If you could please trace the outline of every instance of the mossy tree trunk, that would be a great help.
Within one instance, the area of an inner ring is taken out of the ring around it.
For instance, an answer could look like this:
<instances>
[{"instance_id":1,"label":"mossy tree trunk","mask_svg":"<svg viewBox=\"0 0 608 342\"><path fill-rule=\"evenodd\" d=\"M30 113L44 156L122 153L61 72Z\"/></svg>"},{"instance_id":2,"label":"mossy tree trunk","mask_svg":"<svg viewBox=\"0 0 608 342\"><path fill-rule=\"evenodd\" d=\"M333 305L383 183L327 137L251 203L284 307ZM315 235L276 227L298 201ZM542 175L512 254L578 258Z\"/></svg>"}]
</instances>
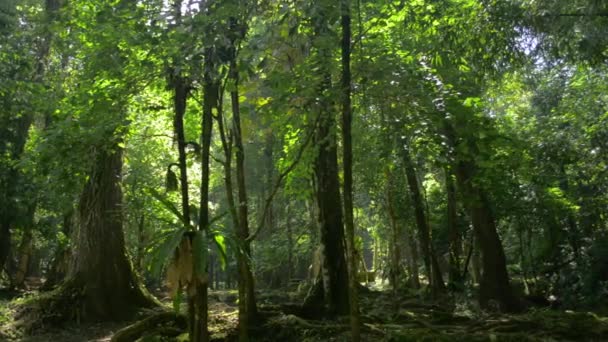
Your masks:
<instances>
[{"instance_id":1,"label":"mossy tree trunk","mask_svg":"<svg viewBox=\"0 0 608 342\"><path fill-rule=\"evenodd\" d=\"M81 301L75 304L81 318L88 320L112 320L128 318L139 308L155 305L153 299L146 294L134 273L126 251L123 231L122 194L120 185L122 165L122 150L115 145L113 150L97 149L95 162L81 196L78 211L78 220L79 226L74 237L74 252L68 279L60 291L77 291L80 295Z\"/></svg>"}]
</instances>

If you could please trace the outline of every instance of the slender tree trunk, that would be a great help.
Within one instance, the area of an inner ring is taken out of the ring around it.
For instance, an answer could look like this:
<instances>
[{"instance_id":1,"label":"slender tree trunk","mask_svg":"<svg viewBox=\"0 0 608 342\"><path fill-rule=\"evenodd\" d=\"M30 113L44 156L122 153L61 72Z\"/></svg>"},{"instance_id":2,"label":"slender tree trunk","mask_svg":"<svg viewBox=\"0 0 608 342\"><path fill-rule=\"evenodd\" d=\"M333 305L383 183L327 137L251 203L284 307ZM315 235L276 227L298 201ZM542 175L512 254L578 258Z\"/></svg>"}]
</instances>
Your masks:
<instances>
[{"instance_id":1,"label":"slender tree trunk","mask_svg":"<svg viewBox=\"0 0 608 342\"><path fill-rule=\"evenodd\" d=\"M13 283L11 287L18 288L23 288L25 285L25 279L28 273L30 259L32 255L33 251L33 237L32 226L28 225L24 230L21 242L18 251L18 263L16 273L11 279ZM33 212L31 218L33 222Z\"/></svg>"},{"instance_id":2,"label":"slender tree trunk","mask_svg":"<svg viewBox=\"0 0 608 342\"><path fill-rule=\"evenodd\" d=\"M238 204L238 236L242 249L237 258L239 273L239 326L240 330L239 334L241 342L248 340L249 323L255 320L257 313L257 309L254 290L254 281L249 261L251 258L251 249L250 244L247 239L249 235L248 212L248 203L245 179L245 159L241 128L239 96L238 85L239 87L239 76L237 66L236 57L235 55L230 65L231 73L231 77L234 83L234 89L231 93L231 97L233 117L233 129L235 142L236 170L239 203Z\"/></svg>"},{"instance_id":3,"label":"slender tree trunk","mask_svg":"<svg viewBox=\"0 0 608 342\"><path fill-rule=\"evenodd\" d=\"M361 340L359 307L357 273L357 261L355 249L355 235L353 211L352 144L351 128L352 124L351 87L351 72L350 68L351 48L351 31L350 0L342 0L341 6L342 12L341 20L342 32L342 124L343 162L343 172L344 182L343 186L344 208L344 223L346 235L346 243L348 255L349 294L350 300L349 302L352 336L351 340L357 342Z\"/></svg>"},{"instance_id":4,"label":"slender tree trunk","mask_svg":"<svg viewBox=\"0 0 608 342\"><path fill-rule=\"evenodd\" d=\"M177 75L173 75L174 99L174 108L175 112L174 121L174 128L177 140L180 175L180 184L182 208L182 214L188 223L190 220L190 209L187 170L187 158L185 149L186 143L184 129L184 117L186 109L188 90L188 86L187 81L179 74Z\"/></svg>"},{"instance_id":5,"label":"slender tree trunk","mask_svg":"<svg viewBox=\"0 0 608 342\"><path fill-rule=\"evenodd\" d=\"M471 240L472 255L471 259L471 263L473 282L478 284L481 282L482 272L482 268L481 253L480 242L473 231L473 237Z\"/></svg>"},{"instance_id":6,"label":"slender tree trunk","mask_svg":"<svg viewBox=\"0 0 608 342\"><path fill-rule=\"evenodd\" d=\"M401 259L399 242L400 232L394 207L394 200L391 189L392 188L391 175L387 172L387 200L389 215L391 226L391 235L389 243L389 255L390 259L389 274L389 280L394 293L398 288L398 281L401 267L400 264Z\"/></svg>"},{"instance_id":7,"label":"slender tree trunk","mask_svg":"<svg viewBox=\"0 0 608 342\"><path fill-rule=\"evenodd\" d=\"M55 252L49 269L46 275L46 281L40 290L50 290L62 281L67 274L71 255L69 246L67 244L59 246ZM72 235L75 218L75 212L73 208L70 208L63 216L63 221L62 232L68 238Z\"/></svg>"},{"instance_id":8,"label":"slender tree trunk","mask_svg":"<svg viewBox=\"0 0 608 342\"><path fill-rule=\"evenodd\" d=\"M287 277L288 281L292 280L294 276L294 260L293 256L294 248L293 233L292 229L290 212L290 208L289 203L286 207L286 230L288 249Z\"/></svg>"},{"instance_id":9,"label":"slender tree trunk","mask_svg":"<svg viewBox=\"0 0 608 342\"><path fill-rule=\"evenodd\" d=\"M11 240L11 233L9 220L5 216L0 223L0 275L4 269L7 260L10 254Z\"/></svg>"},{"instance_id":10,"label":"slender tree trunk","mask_svg":"<svg viewBox=\"0 0 608 342\"><path fill-rule=\"evenodd\" d=\"M580 259L580 244L579 237L580 233L576 219L571 212L567 212L566 219L568 231L567 230L568 241L573 251L575 258ZM560 188L564 193L568 193L570 187L569 183L568 178L564 164L560 164L560 175L562 179L560 182Z\"/></svg>"},{"instance_id":11,"label":"slender tree trunk","mask_svg":"<svg viewBox=\"0 0 608 342\"><path fill-rule=\"evenodd\" d=\"M413 202L417 227L427 275L433 296L436 296L439 292L444 290L445 286L443 282L441 271L436 257L433 251L430 230L426 216L423 201L418 182L415 169L408 150L407 149L402 152L407 180L409 187L411 197Z\"/></svg>"},{"instance_id":12,"label":"slender tree trunk","mask_svg":"<svg viewBox=\"0 0 608 342\"><path fill-rule=\"evenodd\" d=\"M449 168L445 168L445 182L447 197L447 219L449 243L449 282L452 284L462 283L461 264L460 260L462 251L462 245L461 234L458 229L458 222L456 194L453 177Z\"/></svg>"},{"instance_id":13,"label":"slender tree trunk","mask_svg":"<svg viewBox=\"0 0 608 342\"><path fill-rule=\"evenodd\" d=\"M137 248L136 267L140 270L144 270L144 259L145 249L147 242L145 231L145 215L146 214L142 213L139 220L138 225L138 232Z\"/></svg>"},{"instance_id":14,"label":"slender tree trunk","mask_svg":"<svg viewBox=\"0 0 608 342\"><path fill-rule=\"evenodd\" d=\"M200 202L199 227L209 238L209 190L210 168L210 152L213 118L213 109L218 110L219 86L217 82L211 75L214 66L212 61L213 55L212 49L209 47L205 53L205 69L203 90L204 94L203 101L203 112L201 126L201 151L202 169L200 193L201 198ZM190 340L194 342L206 342L210 340L208 328L208 282L197 282L196 286L195 309L195 315ZM205 266L205 272L208 272L208 260Z\"/></svg>"},{"instance_id":15,"label":"slender tree trunk","mask_svg":"<svg viewBox=\"0 0 608 342\"><path fill-rule=\"evenodd\" d=\"M406 242L409 247L410 258L408 262L410 270L410 275L409 282L411 287L415 289L420 289L419 261L418 246L415 239L413 238L412 233L409 229L405 229L405 236Z\"/></svg>"},{"instance_id":16,"label":"slender tree trunk","mask_svg":"<svg viewBox=\"0 0 608 342\"><path fill-rule=\"evenodd\" d=\"M379 238L374 237L373 240L373 250L372 269L377 272L381 269L380 264L380 255L379 257L380 250L379 243L380 245Z\"/></svg>"}]
</instances>

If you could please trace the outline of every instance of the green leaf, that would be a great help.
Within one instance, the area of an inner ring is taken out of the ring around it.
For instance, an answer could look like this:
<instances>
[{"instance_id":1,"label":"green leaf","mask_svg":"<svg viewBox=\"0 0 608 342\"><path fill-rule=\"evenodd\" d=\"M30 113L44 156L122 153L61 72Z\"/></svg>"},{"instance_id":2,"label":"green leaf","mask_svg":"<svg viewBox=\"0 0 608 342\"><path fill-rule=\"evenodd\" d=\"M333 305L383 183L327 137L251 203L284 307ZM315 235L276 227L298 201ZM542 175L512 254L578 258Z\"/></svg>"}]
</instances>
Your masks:
<instances>
[{"instance_id":1,"label":"green leaf","mask_svg":"<svg viewBox=\"0 0 608 342\"><path fill-rule=\"evenodd\" d=\"M194 227L188 222L186 220L182 214L177 208L169 199L165 197L153 188L148 188L148 190L152 196L156 199L169 211L176 216L183 225L190 230L194 230Z\"/></svg>"},{"instance_id":2,"label":"green leaf","mask_svg":"<svg viewBox=\"0 0 608 342\"><path fill-rule=\"evenodd\" d=\"M212 235L213 241L215 244L218 250L220 257L221 270L225 270L227 262L226 243L225 238L224 236L217 233L213 233Z\"/></svg>"},{"instance_id":3,"label":"green leaf","mask_svg":"<svg viewBox=\"0 0 608 342\"><path fill-rule=\"evenodd\" d=\"M151 263L149 267L151 273L154 278L159 278L161 273L162 267L172 256L175 250L183 238L183 234L188 230L186 228L182 227L168 234L167 236L158 246L152 253L153 257Z\"/></svg>"},{"instance_id":4,"label":"green leaf","mask_svg":"<svg viewBox=\"0 0 608 342\"><path fill-rule=\"evenodd\" d=\"M173 308L176 313L179 314L180 310L181 303L183 298L183 292L181 288L179 288L172 302Z\"/></svg>"}]
</instances>

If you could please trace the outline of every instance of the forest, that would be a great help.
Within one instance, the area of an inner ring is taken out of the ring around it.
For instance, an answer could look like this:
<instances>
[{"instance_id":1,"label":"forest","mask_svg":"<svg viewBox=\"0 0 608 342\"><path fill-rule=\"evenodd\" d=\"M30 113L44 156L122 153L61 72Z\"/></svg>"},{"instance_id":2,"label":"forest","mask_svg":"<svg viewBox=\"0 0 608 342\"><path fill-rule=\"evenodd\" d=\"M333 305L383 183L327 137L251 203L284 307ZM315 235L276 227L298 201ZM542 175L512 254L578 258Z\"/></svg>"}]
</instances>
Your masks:
<instances>
[{"instance_id":1,"label":"forest","mask_svg":"<svg viewBox=\"0 0 608 342\"><path fill-rule=\"evenodd\" d=\"M0 341L183 341L608 341L608 0L0 0Z\"/></svg>"}]
</instances>

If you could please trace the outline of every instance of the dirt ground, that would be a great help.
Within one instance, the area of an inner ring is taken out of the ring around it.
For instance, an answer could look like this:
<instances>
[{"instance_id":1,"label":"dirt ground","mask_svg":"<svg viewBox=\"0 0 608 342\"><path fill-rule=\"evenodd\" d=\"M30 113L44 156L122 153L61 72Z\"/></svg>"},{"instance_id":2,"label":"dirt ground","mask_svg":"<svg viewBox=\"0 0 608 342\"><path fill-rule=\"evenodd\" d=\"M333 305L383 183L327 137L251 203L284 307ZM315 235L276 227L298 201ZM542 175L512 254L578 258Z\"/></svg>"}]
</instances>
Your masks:
<instances>
[{"instance_id":1,"label":"dirt ground","mask_svg":"<svg viewBox=\"0 0 608 342\"><path fill-rule=\"evenodd\" d=\"M523 314L511 315L484 312L475 305L473 300L465 295L447 297L437 301L425 300L421 293L394 293L389 290L375 289L361 294L361 306L363 322L362 341L534 341L608 341L608 318L591 312L579 312L541 308L532 309ZM263 290L257 295L262 320L251 333L251 341L349 341L348 319L303 319L296 314L303 295L295 290L291 292ZM90 324L67 324L62 327L43 327L26 336L20 328L20 322L15 322L13 318L20 302L36 292L1 292L0 297L0 341L57 342L109 341L114 333L133 322L117 322ZM236 291L210 291L210 318L209 327L214 341L231 341L236 339L237 317ZM150 336L139 341L187 341L185 333L174 337ZM141 312L140 319L145 317L152 312ZM169 305L169 299L165 297L161 300Z\"/></svg>"}]
</instances>

